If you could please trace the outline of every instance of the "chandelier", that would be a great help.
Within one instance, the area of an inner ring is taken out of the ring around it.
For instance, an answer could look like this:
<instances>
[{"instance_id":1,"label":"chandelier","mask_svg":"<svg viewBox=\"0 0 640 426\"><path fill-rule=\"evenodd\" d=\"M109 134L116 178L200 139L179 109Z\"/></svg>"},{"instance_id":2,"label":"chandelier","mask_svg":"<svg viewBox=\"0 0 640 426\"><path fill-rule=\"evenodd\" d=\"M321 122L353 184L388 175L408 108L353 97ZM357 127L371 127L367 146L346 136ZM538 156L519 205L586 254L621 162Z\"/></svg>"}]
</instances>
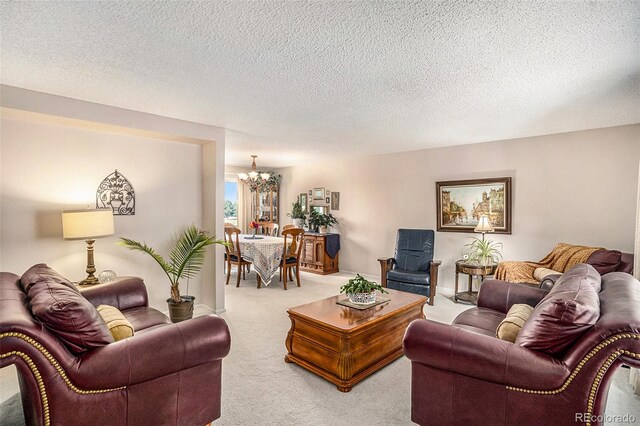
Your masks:
<instances>
[{"instance_id":1,"label":"chandelier","mask_svg":"<svg viewBox=\"0 0 640 426\"><path fill-rule=\"evenodd\" d=\"M238 176L243 182L248 183L258 183L259 176L262 181L267 181L271 175L263 172L259 173L256 170L256 164L255 160L257 157L257 155L251 155L252 159L253 159L251 167L252 171L248 173L239 173Z\"/></svg>"}]
</instances>

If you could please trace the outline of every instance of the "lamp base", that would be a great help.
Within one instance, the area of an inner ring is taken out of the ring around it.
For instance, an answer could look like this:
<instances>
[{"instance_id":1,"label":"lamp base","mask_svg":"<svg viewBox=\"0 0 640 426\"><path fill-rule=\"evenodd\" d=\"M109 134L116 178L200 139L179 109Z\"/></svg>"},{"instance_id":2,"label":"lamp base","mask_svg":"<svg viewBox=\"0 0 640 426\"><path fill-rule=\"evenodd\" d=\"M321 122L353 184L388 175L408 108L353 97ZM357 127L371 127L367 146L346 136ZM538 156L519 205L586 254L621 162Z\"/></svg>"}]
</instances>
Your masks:
<instances>
[{"instance_id":1,"label":"lamp base","mask_svg":"<svg viewBox=\"0 0 640 426\"><path fill-rule=\"evenodd\" d=\"M88 285L94 285L99 284L99 280L92 274L85 279L79 282L80 287L81 286Z\"/></svg>"}]
</instances>

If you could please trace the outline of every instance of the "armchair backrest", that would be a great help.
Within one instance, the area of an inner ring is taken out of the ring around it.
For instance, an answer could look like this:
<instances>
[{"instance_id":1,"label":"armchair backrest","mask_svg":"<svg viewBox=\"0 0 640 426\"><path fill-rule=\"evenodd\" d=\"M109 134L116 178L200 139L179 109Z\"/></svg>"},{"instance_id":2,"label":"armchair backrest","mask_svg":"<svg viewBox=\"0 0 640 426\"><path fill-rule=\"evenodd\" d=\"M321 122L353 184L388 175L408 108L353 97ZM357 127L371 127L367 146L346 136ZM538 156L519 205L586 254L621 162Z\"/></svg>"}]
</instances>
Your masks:
<instances>
[{"instance_id":1,"label":"armchair backrest","mask_svg":"<svg viewBox=\"0 0 640 426\"><path fill-rule=\"evenodd\" d=\"M395 256L395 268L410 271L429 271L430 262L433 260L434 240L434 230L408 229L399 229L397 233Z\"/></svg>"},{"instance_id":2,"label":"armchair backrest","mask_svg":"<svg viewBox=\"0 0 640 426\"><path fill-rule=\"evenodd\" d=\"M624 253L624 251L621 255L621 262L618 268L618 271L627 273L632 274L633 270L634 262L634 255L631 253Z\"/></svg>"},{"instance_id":3,"label":"armchair backrest","mask_svg":"<svg viewBox=\"0 0 640 426\"><path fill-rule=\"evenodd\" d=\"M614 335L635 336L622 338L608 344L616 349L623 349L633 353L640 353L640 309L640 282L631 275L621 272L612 272L602 276L601 289L599 294L600 302L600 317L594 326L584 333L566 353L563 360L569 368L574 368L594 347L607 341ZM640 359L626 359L628 364L636 366L640 365ZM623 353L622 358L627 358Z\"/></svg>"},{"instance_id":4,"label":"armchair backrest","mask_svg":"<svg viewBox=\"0 0 640 426\"><path fill-rule=\"evenodd\" d=\"M231 244L225 246L225 250L228 255L232 255L236 256L240 259L241 255L239 241L239 237L238 237L241 232L239 228L231 227L224 227L224 241Z\"/></svg>"},{"instance_id":5,"label":"armchair backrest","mask_svg":"<svg viewBox=\"0 0 640 426\"><path fill-rule=\"evenodd\" d=\"M303 243L302 239L305 232L302 228L292 228L283 231L282 236L284 239L284 247L283 260L294 257L299 259Z\"/></svg>"}]
</instances>

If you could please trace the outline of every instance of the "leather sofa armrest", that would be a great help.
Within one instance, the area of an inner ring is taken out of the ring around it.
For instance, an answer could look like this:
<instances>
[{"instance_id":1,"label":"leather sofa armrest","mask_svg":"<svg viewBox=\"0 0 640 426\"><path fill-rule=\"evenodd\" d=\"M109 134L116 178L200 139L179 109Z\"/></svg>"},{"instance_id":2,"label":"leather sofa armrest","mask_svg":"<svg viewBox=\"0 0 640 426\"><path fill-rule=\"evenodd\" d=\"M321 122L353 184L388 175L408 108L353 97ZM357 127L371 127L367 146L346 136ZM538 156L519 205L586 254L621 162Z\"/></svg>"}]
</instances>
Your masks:
<instances>
[{"instance_id":1,"label":"leather sofa armrest","mask_svg":"<svg viewBox=\"0 0 640 426\"><path fill-rule=\"evenodd\" d=\"M229 353L231 340L229 330L225 321L216 315L208 315L177 323L159 327L129 338L115 342L82 355L75 364L66 369L72 382L81 389L109 389L136 384L158 378L203 364L222 359Z\"/></svg>"},{"instance_id":2,"label":"leather sofa armrest","mask_svg":"<svg viewBox=\"0 0 640 426\"><path fill-rule=\"evenodd\" d=\"M499 384L527 389L548 390L560 387L571 373L564 363L546 354L528 349L494 337L476 333L450 325L427 320L415 320L409 325L404 338L404 353L412 361L441 370ZM531 381L532 376L536 378L535 382Z\"/></svg>"},{"instance_id":3,"label":"leather sofa armrest","mask_svg":"<svg viewBox=\"0 0 640 426\"><path fill-rule=\"evenodd\" d=\"M483 307L492 309L506 314L513 304L527 304L535 307L540 300L547 294L546 290L524 284L514 283L493 279L485 279L481 286L477 302L477 307Z\"/></svg>"},{"instance_id":4,"label":"leather sofa armrest","mask_svg":"<svg viewBox=\"0 0 640 426\"><path fill-rule=\"evenodd\" d=\"M378 258L379 263L380 261L381 273L381 283L382 287L387 287L387 271L389 271L392 267L393 263L395 263L395 259L393 258Z\"/></svg>"},{"instance_id":5,"label":"leather sofa armrest","mask_svg":"<svg viewBox=\"0 0 640 426\"><path fill-rule=\"evenodd\" d=\"M551 274L546 276L545 276L543 280L540 282L539 288L544 290L548 292L549 291L550 291L558 280L564 274Z\"/></svg>"},{"instance_id":6,"label":"leather sofa armrest","mask_svg":"<svg viewBox=\"0 0 640 426\"><path fill-rule=\"evenodd\" d=\"M114 281L104 284L100 284L87 288L81 288L81 293L87 300L95 306L104 305L114 306L121 310L137 307L144 307L148 306L148 299L146 287L142 279L138 277L117 277Z\"/></svg>"}]
</instances>

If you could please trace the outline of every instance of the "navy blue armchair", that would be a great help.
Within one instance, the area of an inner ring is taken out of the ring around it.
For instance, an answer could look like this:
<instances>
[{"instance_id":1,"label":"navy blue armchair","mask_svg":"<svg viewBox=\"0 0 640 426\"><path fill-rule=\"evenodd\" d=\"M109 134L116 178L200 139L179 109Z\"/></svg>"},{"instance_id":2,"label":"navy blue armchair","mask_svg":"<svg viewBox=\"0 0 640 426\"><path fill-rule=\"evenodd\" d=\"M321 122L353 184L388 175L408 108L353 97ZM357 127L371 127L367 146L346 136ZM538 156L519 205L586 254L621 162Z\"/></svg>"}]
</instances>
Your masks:
<instances>
[{"instance_id":1,"label":"navy blue armchair","mask_svg":"<svg viewBox=\"0 0 640 426\"><path fill-rule=\"evenodd\" d=\"M438 275L438 268L442 261L433 260L434 242L434 230L408 229L398 229L397 236L395 254L394 258L379 258L381 269L381 285L392 289L419 294L427 296L429 305L434 305Z\"/></svg>"}]
</instances>

